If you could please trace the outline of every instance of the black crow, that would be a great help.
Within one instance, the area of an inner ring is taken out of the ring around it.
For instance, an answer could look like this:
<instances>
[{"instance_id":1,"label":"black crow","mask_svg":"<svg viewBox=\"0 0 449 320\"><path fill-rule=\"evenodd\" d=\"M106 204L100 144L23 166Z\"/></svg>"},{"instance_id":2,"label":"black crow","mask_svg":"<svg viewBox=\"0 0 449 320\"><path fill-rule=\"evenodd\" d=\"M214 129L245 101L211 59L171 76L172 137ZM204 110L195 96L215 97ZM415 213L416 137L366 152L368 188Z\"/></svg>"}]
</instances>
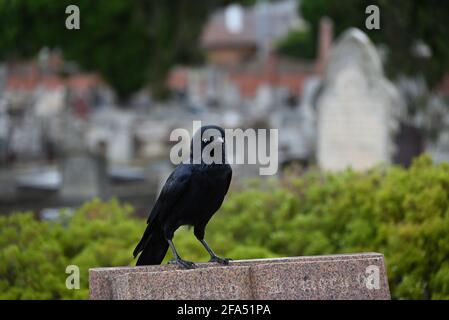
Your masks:
<instances>
[{"instance_id":1,"label":"black crow","mask_svg":"<svg viewBox=\"0 0 449 320\"><path fill-rule=\"evenodd\" d=\"M225 157L225 137L224 130L217 126L203 126L193 137L190 150L190 163L178 165L167 180L147 220L147 227L140 241L133 252L134 258L141 252L136 265L160 265L170 245L175 260L171 261L185 268L194 268L196 264L181 259L172 241L175 232L181 225L189 225L194 227L194 234L211 256L210 261L225 265L229 263L229 259L218 257L208 245L204 239L206 225L213 215L220 207L228 190L232 176L232 170ZM198 152L193 152L195 142L200 147Z\"/></svg>"}]
</instances>

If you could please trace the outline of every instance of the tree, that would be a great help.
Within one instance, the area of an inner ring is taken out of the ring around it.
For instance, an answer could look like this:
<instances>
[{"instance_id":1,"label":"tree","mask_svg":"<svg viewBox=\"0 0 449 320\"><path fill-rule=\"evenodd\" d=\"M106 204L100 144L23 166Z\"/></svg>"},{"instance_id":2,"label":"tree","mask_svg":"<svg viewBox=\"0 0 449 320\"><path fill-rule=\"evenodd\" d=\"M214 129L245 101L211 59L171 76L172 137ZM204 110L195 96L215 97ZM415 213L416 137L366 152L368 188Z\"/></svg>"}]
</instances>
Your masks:
<instances>
[{"instance_id":1,"label":"tree","mask_svg":"<svg viewBox=\"0 0 449 320\"><path fill-rule=\"evenodd\" d=\"M170 0L166 1L148 0L125 1L121 0L57 0L18 0L12 1L0 0L0 59L9 59L26 58L34 55L44 46L61 48L66 58L78 62L83 69L98 71L112 85L120 96L125 98L148 82L156 89L162 87L167 70L175 63L193 63L201 61L201 55L197 41L204 22L210 12L216 8L229 2L228 0L198 0L194 2L185 0ZM65 20L67 16L65 10L68 5L76 5L80 8L81 26L80 30L69 30L65 28Z\"/></svg>"},{"instance_id":2,"label":"tree","mask_svg":"<svg viewBox=\"0 0 449 320\"><path fill-rule=\"evenodd\" d=\"M301 48L308 39L313 39L307 45L311 46L315 51L317 46L317 39L320 17L329 16L334 22L335 35L337 36L350 27L357 27L364 31L376 44L385 44L388 48L388 58L386 68L388 75L393 78L401 74L410 75L424 75L431 86L437 83L441 78L445 71L449 70L449 30L446 25L449 17L449 2L434 0L397 0L393 1L387 0L342 0L338 1L322 0L302 0L300 7L302 15L310 24L310 37L289 37L293 43L287 44L290 48L296 46L297 50L293 51L295 55L302 56ZM377 5L380 10L380 30L366 30L365 21L368 16L365 12L366 7L370 5ZM425 59L421 56L416 55L413 49L420 40L430 47L432 55L430 59ZM282 46L286 46L285 41Z\"/></svg>"}]
</instances>

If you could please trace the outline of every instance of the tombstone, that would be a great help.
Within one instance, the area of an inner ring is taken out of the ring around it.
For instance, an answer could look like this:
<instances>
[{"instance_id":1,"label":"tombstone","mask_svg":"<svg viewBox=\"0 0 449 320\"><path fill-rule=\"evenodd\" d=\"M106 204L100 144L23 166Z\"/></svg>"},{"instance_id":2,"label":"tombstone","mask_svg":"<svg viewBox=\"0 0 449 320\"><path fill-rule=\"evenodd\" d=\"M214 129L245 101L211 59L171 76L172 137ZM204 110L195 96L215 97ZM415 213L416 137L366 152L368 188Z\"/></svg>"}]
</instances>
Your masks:
<instances>
[{"instance_id":1,"label":"tombstone","mask_svg":"<svg viewBox=\"0 0 449 320\"><path fill-rule=\"evenodd\" d=\"M322 91L317 101L318 120L317 137L317 159L320 166L327 170L339 170L351 167L356 170L364 170L381 163L387 164L391 162L394 151L394 145L393 136L398 127L397 114L403 105L398 92L394 86L384 75L380 58L374 46L367 36L360 30L352 28L345 32L333 47L323 83Z\"/></svg>"},{"instance_id":2,"label":"tombstone","mask_svg":"<svg viewBox=\"0 0 449 320\"><path fill-rule=\"evenodd\" d=\"M94 197L105 197L107 194L107 171L105 158L103 155L77 152L78 153L67 154L61 161L62 185L60 191L60 197L65 201L74 202L88 200Z\"/></svg>"},{"instance_id":3,"label":"tombstone","mask_svg":"<svg viewBox=\"0 0 449 320\"><path fill-rule=\"evenodd\" d=\"M35 115L39 117L43 117L47 116L47 117L55 115L59 113L63 110L65 106L66 92L65 88L60 87L53 89L49 90L45 89L39 90L36 96L36 100L34 104L34 109Z\"/></svg>"},{"instance_id":4,"label":"tombstone","mask_svg":"<svg viewBox=\"0 0 449 320\"><path fill-rule=\"evenodd\" d=\"M116 163L125 164L132 160L134 152L133 147L133 124L134 120L132 116L128 116L119 112L113 121L112 126L107 146L107 154L108 158L112 163Z\"/></svg>"},{"instance_id":5,"label":"tombstone","mask_svg":"<svg viewBox=\"0 0 449 320\"><path fill-rule=\"evenodd\" d=\"M95 118L87 125L81 141L81 149L86 145L93 150L104 152L108 161L113 164L127 164L133 159L135 151L134 146L135 115L128 112L116 110L104 110L96 113Z\"/></svg>"},{"instance_id":6,"label":"tombstone","mask_svg":"<svg viewBox=\"0 0 449 320\"><path fill-rule=\"evenodd\" d=\"M6 109L6 102L0 95L0 164L1 164L5 163L7 159L8 149L8 144L10 127L9 116Z\"/></svg>"},{"instance_id":7,"label":"tombstone","mask_svg":"<svg viewBox=\"0 0 449 320\"><path fill-rule=\"evenodd\" d=\"M274 103L275 103L274 98L274 92L273 88L268 85L263 84L259 87L256 92L256 95L254 103L254 113L257 114L265 114L272 108Z\"/></svg>"},{"instance_id":8,"label":"tombstone","mask_svg":"<svg viewBox=\"0 0 449 320\"><path fill-rule=\"evenodd\" d=\"M313 158L315 155L316 148L317 122L317 115L315 107L315 101L319 94L322 83L321 77L317 76L312 76L305 80L302 99L299 107L299 111L301 120L301 126L307 149L309 158Z\"/></svg>"},{"instance_id":9,"label":"tombstone","mask_svg":"<svg viewBox=\"0 0 449 320\"><path fill-rule=\"evenodd\" d=\"M190 270L184 270L173 264L130 267L89 268L89 284L90 300L170 300L174 299L187 300L340 300L390 300L390 292L383 254L373 253L339 254L338 255L290 257L269 259L235 260L225 267L212 263L197 263L197 268Z\"/></svg>"},{"instance_id":10,"label":"tombstone","mask_svg":"<svg viewBox=\"0 0 449 320\"><path fill-rule=\"evenodd\" d=\"M205 104L205 95L202 89L205 80L204 76L204 72L201 70L192 70L188 75L188 104L191 111L198 112L202 109Z\"/></svg>"},{"instance_id":11,"label":"tombstone","mask_svg":"<svg viewBox=\"0 0 449 320\"><path fill-rule=\"evenodd\" d=\"M308 156L306 141L303 130L303 123L301 123L301 116L297 109L293 109L287 106L281 106L270 114L270 127L273 128L279 129L279 159L281 163L287 162L291 160L306 159Z\"/></svg>"},{"instance_id":12,"label":"tombstone","mask_svg":"<svg viewBox=\"0 0 449 320\"><path fill-rule=\"evenodd\" d=\"M220 93L220 101L224 104L225 108L223 109L228 110L231 108L237 108L241 106L242 97L238 87L228 79L222 81L222 85L220 89L219 87Z\"/></svg>"}]
</instances>

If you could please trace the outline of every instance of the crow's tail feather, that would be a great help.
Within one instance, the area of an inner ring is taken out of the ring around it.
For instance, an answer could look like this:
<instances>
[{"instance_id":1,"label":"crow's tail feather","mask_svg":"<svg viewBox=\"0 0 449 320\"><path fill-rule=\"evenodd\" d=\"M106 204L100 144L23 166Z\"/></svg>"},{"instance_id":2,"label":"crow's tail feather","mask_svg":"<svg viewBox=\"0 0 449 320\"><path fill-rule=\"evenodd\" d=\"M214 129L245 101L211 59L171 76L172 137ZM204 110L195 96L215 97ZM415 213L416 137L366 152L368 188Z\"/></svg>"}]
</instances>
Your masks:
<instances>
[{"instance_id":1,"label":"crow's tail feather","mask_svg":"<svg viewBox=\"0 0 449 320\"><path fill-rule=\"evenodd\" d=\"M159 223L155 222L148 225L139 243L136 247L133 253L135 258L140 252L142 252L137 260L136 265L156 265L161 263L164 258L169 246L165 238L161 227Z\"/></svg>"},{"instance_id":2,"label":"crow's tail feather","mask_svg":"<svg viewBox=\"0 0 449 320\"><path fill-rule=\"evenodd\" d=\"M152 230L153 225L148 224L144 233L141 239L134 250L133 253L134 258L143 250L146 244L150 238L151 236Z\"/></svg>"}]
</instances>

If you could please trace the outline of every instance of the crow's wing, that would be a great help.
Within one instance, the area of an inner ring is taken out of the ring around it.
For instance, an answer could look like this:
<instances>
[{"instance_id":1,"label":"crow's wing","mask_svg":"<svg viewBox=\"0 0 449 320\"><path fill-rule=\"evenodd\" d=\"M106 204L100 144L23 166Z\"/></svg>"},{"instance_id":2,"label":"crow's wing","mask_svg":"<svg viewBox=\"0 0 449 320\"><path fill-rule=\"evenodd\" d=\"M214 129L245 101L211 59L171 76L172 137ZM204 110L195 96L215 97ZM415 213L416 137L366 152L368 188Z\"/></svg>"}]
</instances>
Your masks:
<instances>
[{"instance_id":1,"label":"crow's wing","mask_svg":"<svg viewBox=\"0 0 449 320\"><path fill-rule=\"evenodd\" d=\"M151 212L147 221L147 224L151 223L156 217L162 213L168 213L180 197L187 189L191 179L192 172L190 167L181 165L176 168L168 178L165 184L162 189L160 194Z\"/></svg>"},{"instance_id":2,"label":"crow's wing","mask_svg":"<svg viewBox=\"0 0 449 320\"><path fill-rule=\"evenodd\" d=\"M187 189L190 181L191 173L191 169L185 166L178 166L168 178L151 212L147 221L148 225L141 239L134 250L133 255L135 257L142 251L144 250L150 240L155 237L155 233L160 237L162 230L160 224L154 221L156 217L160 216L162 214L169 214L173 207L180 197ZM156 240L160 240L157 237Z\"/></svg>"}]
</instances>

